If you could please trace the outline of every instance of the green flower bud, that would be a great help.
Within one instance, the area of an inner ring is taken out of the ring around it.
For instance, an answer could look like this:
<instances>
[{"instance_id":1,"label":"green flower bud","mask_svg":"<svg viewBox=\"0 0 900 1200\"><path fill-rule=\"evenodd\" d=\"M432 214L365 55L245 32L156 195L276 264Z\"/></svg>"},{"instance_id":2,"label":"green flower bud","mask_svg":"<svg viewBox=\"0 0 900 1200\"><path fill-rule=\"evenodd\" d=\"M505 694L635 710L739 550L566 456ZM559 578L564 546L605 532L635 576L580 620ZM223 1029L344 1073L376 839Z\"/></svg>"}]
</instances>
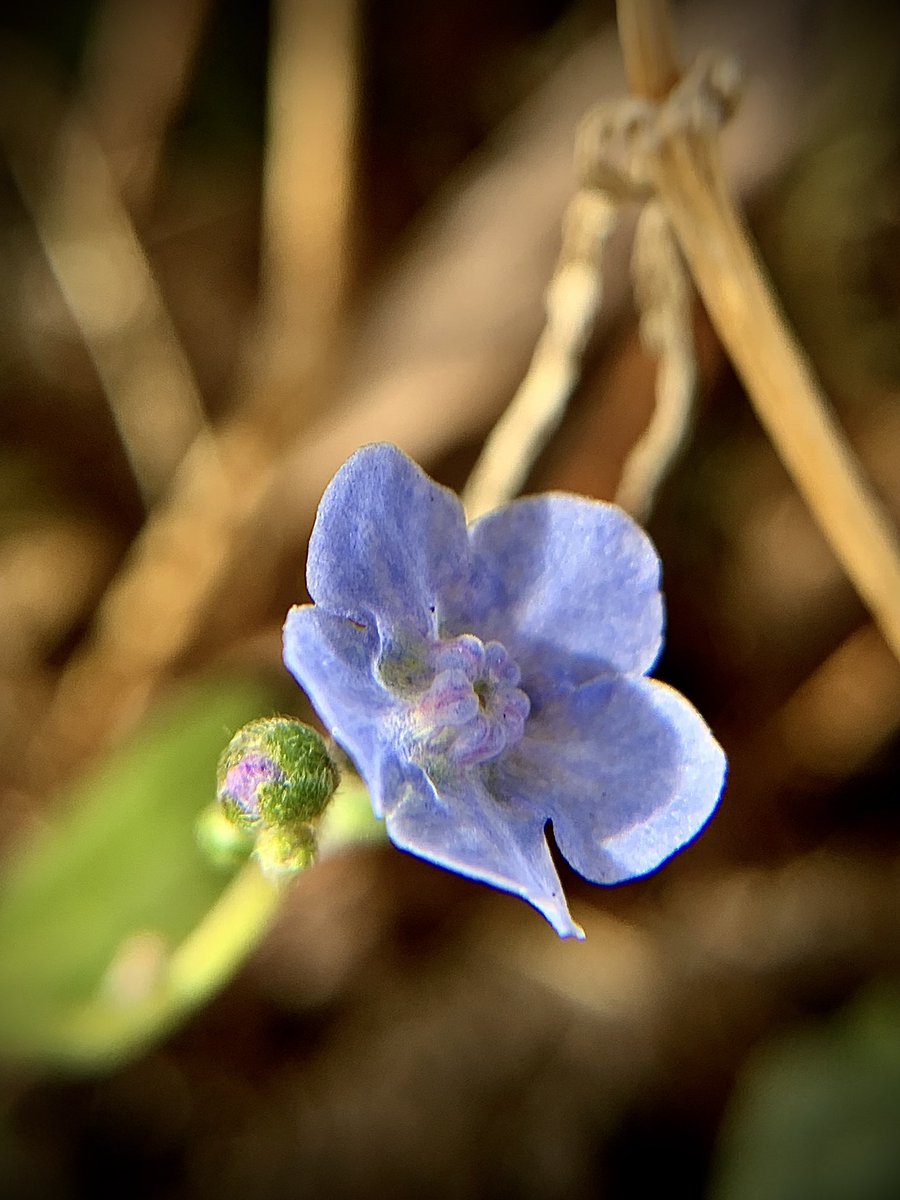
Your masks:
<instances>
[{"instance_id":1,"label":"green flower bud","mask_svg":"<svg viewBox=\"0 0 900 1200\"><path fill-rule=\"evenodd\" d=\"M217 804L213 810L217 821L209 812L202 816L197 830L202 844L212 860L232 866L252 852L265 872L276 877L306 869L316 858L318 824L341 779L322 737L313 729L290 717L259 718L240 729L220 756L217 773Z\"/></svg>"},{"instance_id":2,"label":"green flower bud","mask_svg":"<svg viewBox=\"0 0 900 1200\"><path fill-rule=\"evenodd\" d=\"M339 784L339 773L322 738L316 731L292 717L258 718L238 731L220 757L217 774L217 797L223 812L235 826L259 833L264 829L285 831L318 820Z\"/></svg>"},{"instance_id":3,"label":"green flower bud","mask_svg":"<svg viewBox=\"0 0 900 1200\"><path fill-rule=\"evenodd\" d=\"M253 833L233 823L226 815L217 802L210 805L201 812L196 825L196 834L201 849L208 860L215 866L228 869L238 866L249 857L254 848L255 841Z\"/></svg>"}]
</instances>

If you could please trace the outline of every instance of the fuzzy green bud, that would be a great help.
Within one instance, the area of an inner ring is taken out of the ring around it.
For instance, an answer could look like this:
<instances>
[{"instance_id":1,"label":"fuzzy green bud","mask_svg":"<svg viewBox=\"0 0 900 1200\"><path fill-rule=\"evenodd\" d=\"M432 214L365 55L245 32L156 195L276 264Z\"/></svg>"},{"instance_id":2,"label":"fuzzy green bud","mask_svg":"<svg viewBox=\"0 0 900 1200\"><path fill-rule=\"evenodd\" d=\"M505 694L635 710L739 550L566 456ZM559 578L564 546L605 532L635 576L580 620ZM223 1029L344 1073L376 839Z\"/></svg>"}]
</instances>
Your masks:
<instances>
[{"instance_id":1,"label":"fuzzy green bud","mask_svg":"<svg viewBox=\"0 0 900 1200\"><path fill-rule=\"evenodd\" d=\"M223 812L234 825L247 830L283 829L316 821L323 813L339 783L339 773L321 736L310 727L291 717L259 718L238 730L220 757L217 774L217 797Z\"/></svg>"},{"instance_id":2,"label":"fuzzy green bud","mask_svg":"<svg viewBox=\"0 0 900 1200\"><path fill-rule=\"evenodd\" d=\"M235 836L232 842L209 815L199 826L200 837L212 859L223 862L231 853L233 863L248 845L265 872L277 877L306 869L316 858L318 824L340 781L339 772L321 736L310 727L291 717L269 717L257 719L238 730L220 757L217 772L217 813L220 821L231 828Z\"/></svg>"}]
</instances>

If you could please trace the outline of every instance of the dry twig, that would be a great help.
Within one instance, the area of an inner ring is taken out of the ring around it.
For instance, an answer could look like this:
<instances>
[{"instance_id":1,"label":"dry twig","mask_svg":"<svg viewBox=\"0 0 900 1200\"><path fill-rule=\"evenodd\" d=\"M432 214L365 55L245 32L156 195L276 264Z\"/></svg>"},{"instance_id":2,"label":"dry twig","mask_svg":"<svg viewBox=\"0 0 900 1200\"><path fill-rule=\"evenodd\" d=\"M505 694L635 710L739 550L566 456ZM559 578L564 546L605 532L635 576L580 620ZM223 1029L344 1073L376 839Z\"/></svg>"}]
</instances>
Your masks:
<instances>
[{"instance_id":1,"label":"dry twig","mask_svg":"<svg viewBox=\"0 0 900 1200\"><path fill-rule=\"evenodd\" d=\"M662 201L711 318L742 379L759 418L819 524L896 655L900 658L900 543L841 432L801 350L789 332L746 230L728 193L718 147L718 125L734 94L735 78L730 62L701 60L673 91L672 84L679 76L665 0L619 0L620 34L633 89L648 102L666 101L649 127L644 169Z\"/></svg>"},{"instance_id":2,"label":"dry twig","mask_svg":"<svg viewBox=\"0 0 900 1200\"><path fill-rule=\"evenodd\" d=\"M566 215L561 256L546 294L546 323L525 378L510 405L492 431L462 495L469 519L474 520L515 494L523 483L529 470L558 425L579 376L582 355L602 299L601 257L618 219L618 202L610 193L587 189L577 192Z\"/></svg>"},{"instance_id":3,"label":"dry twig","mask_svg":"<svg viewBox=\"0 0 900 1200\"><path fill-rule=\"evenodd\" d=\"M37 171L9 125L4 131L8 154L19 189L29 209L54 276L96 370L143 497L149 508L167 486L192 440L207 437L202 400L191 367L181 345L144 249L121 199L108 162L83 112L74 105L60 128L55 159L48 173Z\"/></svg>"},{"instance_id":4,"label":"dry twig","mask_svg":"<svg viewBox=\"0 0 900 1200\"><path fill-rule=\"evenodd\" d=\"M142 0L107 0L99 8L83 69L83 101L123 202L132 212L143 209L153 195L169 124L184 99L211 0L155 0L151 5Z\"/></svg>"},{"instance_id":5,"label":"dry twig","mask_svg":"<svg viewBox=\"0 0 900 1200\"><path fill-rule=\"evenodd\" d=\"M636 299L639 307L641 335L645 346L658 356L655 391L655 406L651 421L626 458L614 500L640 520L645 521L653 507L658 488L683 443L690 418L697 372L691 321L690 287L667 218L656 201L648 201L641 212L636 229L632 263Z\"/></svg>"}]
</instances>

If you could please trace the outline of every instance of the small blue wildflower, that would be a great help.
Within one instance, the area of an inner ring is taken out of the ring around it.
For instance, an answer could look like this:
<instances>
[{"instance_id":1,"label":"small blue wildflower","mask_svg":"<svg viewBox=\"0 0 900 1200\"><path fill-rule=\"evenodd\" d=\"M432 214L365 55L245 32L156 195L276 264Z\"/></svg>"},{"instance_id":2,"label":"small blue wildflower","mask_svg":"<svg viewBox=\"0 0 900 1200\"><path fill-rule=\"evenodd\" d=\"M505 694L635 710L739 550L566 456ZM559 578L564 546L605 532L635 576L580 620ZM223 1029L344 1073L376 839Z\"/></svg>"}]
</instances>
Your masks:
<instances>
[{"instance_id":1,"label":"small blue wildflower","mask_svg":"<svg viewBox=\"0 0 900 1200\"><path fill-rule=\"evenodd\" d=\"M649 539L623 511L604 503L559 493L519 499L466 527L462 504L392 445L371 445L359 451L340 469L323 496L309 546L307 585L315 604L292 608L285 624L285 661L337 741L352 758L370 791L373 806L395 845L455 871L519 895L535 906L562 936L584 936L570 916L544 831L550 821L558 848L576 870L593 882L611 884L650 872L698 833L716 806L726 769L723 752L694 708L676 690L645 677L661 652L663 619L659 560Z\"/></svg>"}]
</instances>

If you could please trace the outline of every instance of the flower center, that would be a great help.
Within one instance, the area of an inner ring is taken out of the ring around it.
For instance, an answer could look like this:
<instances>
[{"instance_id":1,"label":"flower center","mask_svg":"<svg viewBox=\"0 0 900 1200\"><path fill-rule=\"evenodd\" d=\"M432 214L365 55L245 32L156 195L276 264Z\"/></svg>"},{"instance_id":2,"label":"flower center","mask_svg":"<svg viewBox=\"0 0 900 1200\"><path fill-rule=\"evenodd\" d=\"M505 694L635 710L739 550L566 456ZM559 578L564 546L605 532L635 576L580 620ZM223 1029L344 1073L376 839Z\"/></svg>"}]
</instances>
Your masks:
<instances>
[{"instance_id":1,"label":"flower center","mask_svg":"<svg viewBox=\"0 0 900 1200\"><path fill-rule=\"evenodd\" d=\"M433 643L427 654L432 681L413 703L413 755L427 761L437 757L447 759L459 766L470 766L493 759L521 739L530 709L529 697L519 688L520 670L501 643L494 641L483 643L473 635L466 634L449 640Z\"/></svg>"}]
</instances>

